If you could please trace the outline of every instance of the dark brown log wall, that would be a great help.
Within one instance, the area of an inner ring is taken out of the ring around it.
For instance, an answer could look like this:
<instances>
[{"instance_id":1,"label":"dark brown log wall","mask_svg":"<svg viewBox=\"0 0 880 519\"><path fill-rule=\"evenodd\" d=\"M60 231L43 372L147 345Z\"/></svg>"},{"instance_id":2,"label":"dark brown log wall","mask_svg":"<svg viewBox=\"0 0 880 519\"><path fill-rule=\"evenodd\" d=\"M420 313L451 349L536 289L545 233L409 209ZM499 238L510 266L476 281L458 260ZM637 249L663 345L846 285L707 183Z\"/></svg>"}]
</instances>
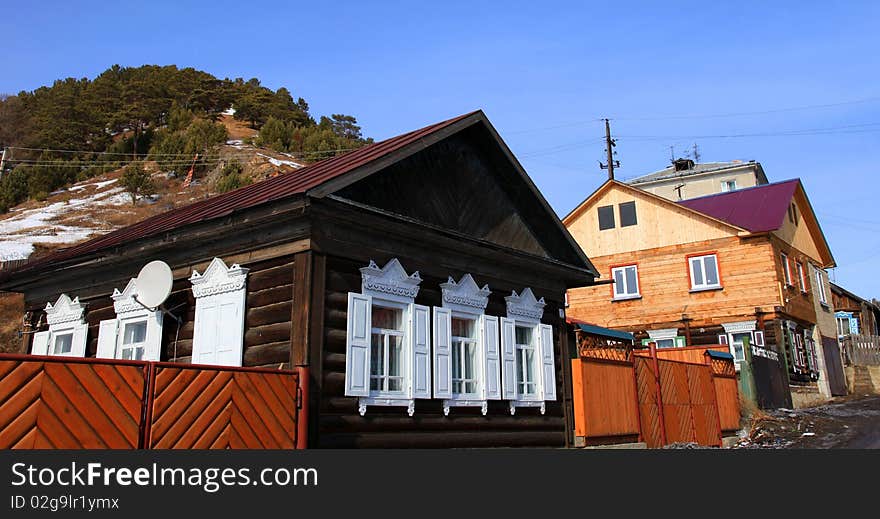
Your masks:
<instances>
[{"instance_id":1,"label":"dark brown log wall","mask_svg":"<svg viewBox=\"0 0 880 519\"><path fill-rule=\"evenodd\" d=\"M291 326L290 322L293 290L294 255L287 256L241 265L248 269L243 366L289 367ZM195 301L188 278L175 279L171 294L163 306L182 319L179 329L176 321L168 316L163 317L161 361L176 361L189 363L191 358L195 311ZM80 300L87 304L86 319L89 325L89 332L86 356L94 357L96 353L99 324L101 320L111 319L116 316L110 294ZM128 280L122 280L117 287L122 290ZM66 294L72 298L77 296L76 291L72 290ZM35 308L34 312L43 312Z\"/></svg>"},{"instance_id":2,"label":"dark brown log wall","mask_svg":"<svg viewBox=\"0 0 880 519\"><path fill-rule=\"evenodd\" d=\"M518 408L514 416L510 415L507 401L489 401L488 416L482 416L478 408L452 408L448 417L442 414L442 400L416 400L414 417L409 417L403 407L369 407L364 417L357 412L357 398L344 396L347 293L361 291L360 262L327 257L324 323L324 343L321 366L321 400L318 412L311 417L318 419L319 438L314 445L323 447L482 447L523 446L561 446L565 444L566 427L563 412L563 381L562 364L565 357L561 351L559 309L558 298L536 290L536 296L547 301L543 322L554 325L555 332L558 401L547 403L545 416L534 408ZM429 306L441 306L440 283L447 282L446 278L429 275L421 271L422 281L416 303ZM510 283L503 286L490 283L491 293L487 314L506 316L505 298L514 288L518 293L525 287ZM404 258L399 258L409 273L415 270ZM488 281L476 276L476 282L481 285ZM462 272L448 272L457 280ZM375 258L381 266L385 263Z\"/></svg>"}]
</instances>

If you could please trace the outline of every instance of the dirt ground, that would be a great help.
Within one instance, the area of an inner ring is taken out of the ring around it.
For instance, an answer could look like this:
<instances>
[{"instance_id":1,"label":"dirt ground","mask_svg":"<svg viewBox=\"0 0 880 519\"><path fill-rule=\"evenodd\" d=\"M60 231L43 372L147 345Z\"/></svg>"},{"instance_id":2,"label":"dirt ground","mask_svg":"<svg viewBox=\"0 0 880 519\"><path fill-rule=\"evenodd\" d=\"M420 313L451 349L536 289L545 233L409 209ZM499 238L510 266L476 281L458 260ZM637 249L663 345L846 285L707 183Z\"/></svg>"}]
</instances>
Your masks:
<instances>
[{"instance_id":1,"label":"dirt ground","mask_svg":"<svg viewBox=\"0 0 880 519\"><path fill-rule=\"evenodd\" d=\"M854 396L836 398L829 403L821 406L794 410L780 409L760 414L753 421L751 426L744 436L733 448L758 449L766 448L775 449L880 449L880 396L852 395Z\"/></svg>"}]
</instances>

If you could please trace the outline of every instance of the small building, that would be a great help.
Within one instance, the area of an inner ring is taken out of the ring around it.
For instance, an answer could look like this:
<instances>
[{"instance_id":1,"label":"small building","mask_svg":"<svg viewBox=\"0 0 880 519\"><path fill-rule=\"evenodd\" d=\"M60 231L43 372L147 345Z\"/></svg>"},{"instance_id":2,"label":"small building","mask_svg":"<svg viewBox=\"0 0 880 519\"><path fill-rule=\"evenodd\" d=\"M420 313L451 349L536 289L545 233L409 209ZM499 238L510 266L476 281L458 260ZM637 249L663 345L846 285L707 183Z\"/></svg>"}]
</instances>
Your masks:
<instances>
[{"instance_id":1,"label":"small building","mask_svg":"<svg viewBox=\"0 0 880 519\"><path fill-rule=\"evenodd\" d=\"M312 447L564 446L570 440L570 374L564 304L566 289L592 284L597 272L482 112L478 110L171 211L33 261L0 277L0 289L24 293L29 329L24 337L26 351L41 354L233 366L308 367L308 443ZM169 264L174 278L172 291L164 306L175 318L139 304L136 276L143 265L157 259Z\"/></svg>"},{"instance_id":2,"label":"small building","mask_svg":"<svg viewBox=\"0 0 880 519\"><path fill-rule=\"evenodd\" d=\"M626 181L627 184L674 201L683 200L767 184L768 180L760 163L753 161L740 161L697 163L689 159L676 159L670 166L662 170Z\"/></svg>"},{"instance_id":3,"label":"small building","mask_svg":"<svg viewBox=\"0 0 880 519\"><path fill-rule=\"evenodd\" d=\"M831 283L831 291L837 326L837 337L842 340L846 335L880 335L880 306L874 301L865 299L849 291L835 283Z\"/></svg>"},{"instance_id":4,"label":"small building","mask_svg":"<svg viewBox=\"0 0 880 519\"><path fill-rule=\"evenodd\" d=\"M790 383L817 392L824 364L821 338L834 336L823 316L833 316L826 268L834 266L834 260L800 181L796 179L677 202L615 180L609 180L562 220L602 275L612 282L568 291L568 317L635 334L636 341L657 343L658 348L726 344L739 365L745 361L745 344L750 345L759 404L763 407L791 406Z\"/></svg>"}]
</instances>

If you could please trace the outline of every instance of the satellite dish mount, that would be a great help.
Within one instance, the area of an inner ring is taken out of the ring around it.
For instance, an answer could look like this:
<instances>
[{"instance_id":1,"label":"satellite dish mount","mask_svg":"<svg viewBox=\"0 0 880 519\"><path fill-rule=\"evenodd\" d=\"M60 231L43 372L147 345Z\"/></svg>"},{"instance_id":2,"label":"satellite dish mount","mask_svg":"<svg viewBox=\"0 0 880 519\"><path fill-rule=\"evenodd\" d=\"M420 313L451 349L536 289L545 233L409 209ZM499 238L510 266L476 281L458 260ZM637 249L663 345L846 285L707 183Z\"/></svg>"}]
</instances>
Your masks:
<instances>
[{"instance_id":1,"label":"satellite dish mount","mask_svg":"<svg viewBox=\"0 0 880 519\"><path fill-rule=\"evenodd\" d=\"M169 316L180 324L182 320L168 311L163 305L171 293L173 281L173 275L169 266L163 261L156 260L148 263L141 270L136 279L137 293L132 297L136 302L149 311L160 311L164 314Z\"/></svg>"}]
</instances>

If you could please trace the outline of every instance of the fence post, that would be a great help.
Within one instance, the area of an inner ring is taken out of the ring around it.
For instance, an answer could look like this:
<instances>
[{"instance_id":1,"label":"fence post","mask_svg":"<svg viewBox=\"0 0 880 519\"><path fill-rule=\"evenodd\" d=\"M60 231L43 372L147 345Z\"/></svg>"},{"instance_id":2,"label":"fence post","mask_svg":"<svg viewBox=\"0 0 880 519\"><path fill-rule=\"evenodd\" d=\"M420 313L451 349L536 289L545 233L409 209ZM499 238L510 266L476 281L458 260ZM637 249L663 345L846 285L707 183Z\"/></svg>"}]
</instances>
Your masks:
<instances>
[{"instance_id":1,"label":"fence post","mask_svg":"<svg viewBox=\"0 0 880 519\"><path fill-rule=\"evenodd\" d=\"M744 359L740 366L740 390L743 395L744 399L749 401L753 407L757 407L757 391L752 368L752 354L750 340L746 336L743 340L743 349Z\"/></svg>"},{"instance_id":2,"label":"fence post","mask_svg":"<svg viewBox=\"0 0 880 519\"><path fill-rule=\"evenodd\" d=\"M150 449L151 434L152 418L154 401L156 370L156 366L155 362L150 362L144 367L145 375L145 384L144 392L141 431L142 433L139 439L139 449Z\"/></svg>"},{"instance_id":3,"label":"fence post","mask_svg":"<svg viewBox=\"0 0 880 519\"><path fill-rule=\"evenodd\" d=\"M639 393L638 382L637 365L636 367L637 357L631 349L629 353L632 366L632 373L635 390L635 400L636 416L638 420L639 428L638 442L644 442L644 437L643 424L641 418L640 398Z\"/></svg>"},{"instance_id":4,"label":"fence post","mask_svg":"<svg viewBox=\"0 0 880 519\"><path fill-rule=\"evenodd\" d=\"M309 416L309 368L306 366L299 366L296 368L298 373L296 390L298 407L296 415L296 436L295 449L306 449L308 445Z\"/></svg>"},{"instance_id":5,"label":"fence post","mask_svg":"<svg viewBox=\"0 0 880 519\"><path fill-rule=\"evenodd\" d=\"M650 342L649 346L653 364L655 376L656 391L658 410L658 414L661 436L661 441L663 445L667 445L667 437L665 427L665 420L662 396L662 390L661 385L659 364L655 342Z\"/></svg>"},{"instance_id":6,"label":"fence post","mask_svg":"<svg viewBox=\"0 0 880 519\"><path fill-rule=\"evenodd\" d=\"M723 446L723 434L721 426L720 411L720 407L718 398L717 387L714 378L714 369L712 365L711 355L707 349L704 356L709 372L710 381L712 389L713 398L715 402L716 414L718 429L719 447Z\"/></svg>"}]
</instances>

